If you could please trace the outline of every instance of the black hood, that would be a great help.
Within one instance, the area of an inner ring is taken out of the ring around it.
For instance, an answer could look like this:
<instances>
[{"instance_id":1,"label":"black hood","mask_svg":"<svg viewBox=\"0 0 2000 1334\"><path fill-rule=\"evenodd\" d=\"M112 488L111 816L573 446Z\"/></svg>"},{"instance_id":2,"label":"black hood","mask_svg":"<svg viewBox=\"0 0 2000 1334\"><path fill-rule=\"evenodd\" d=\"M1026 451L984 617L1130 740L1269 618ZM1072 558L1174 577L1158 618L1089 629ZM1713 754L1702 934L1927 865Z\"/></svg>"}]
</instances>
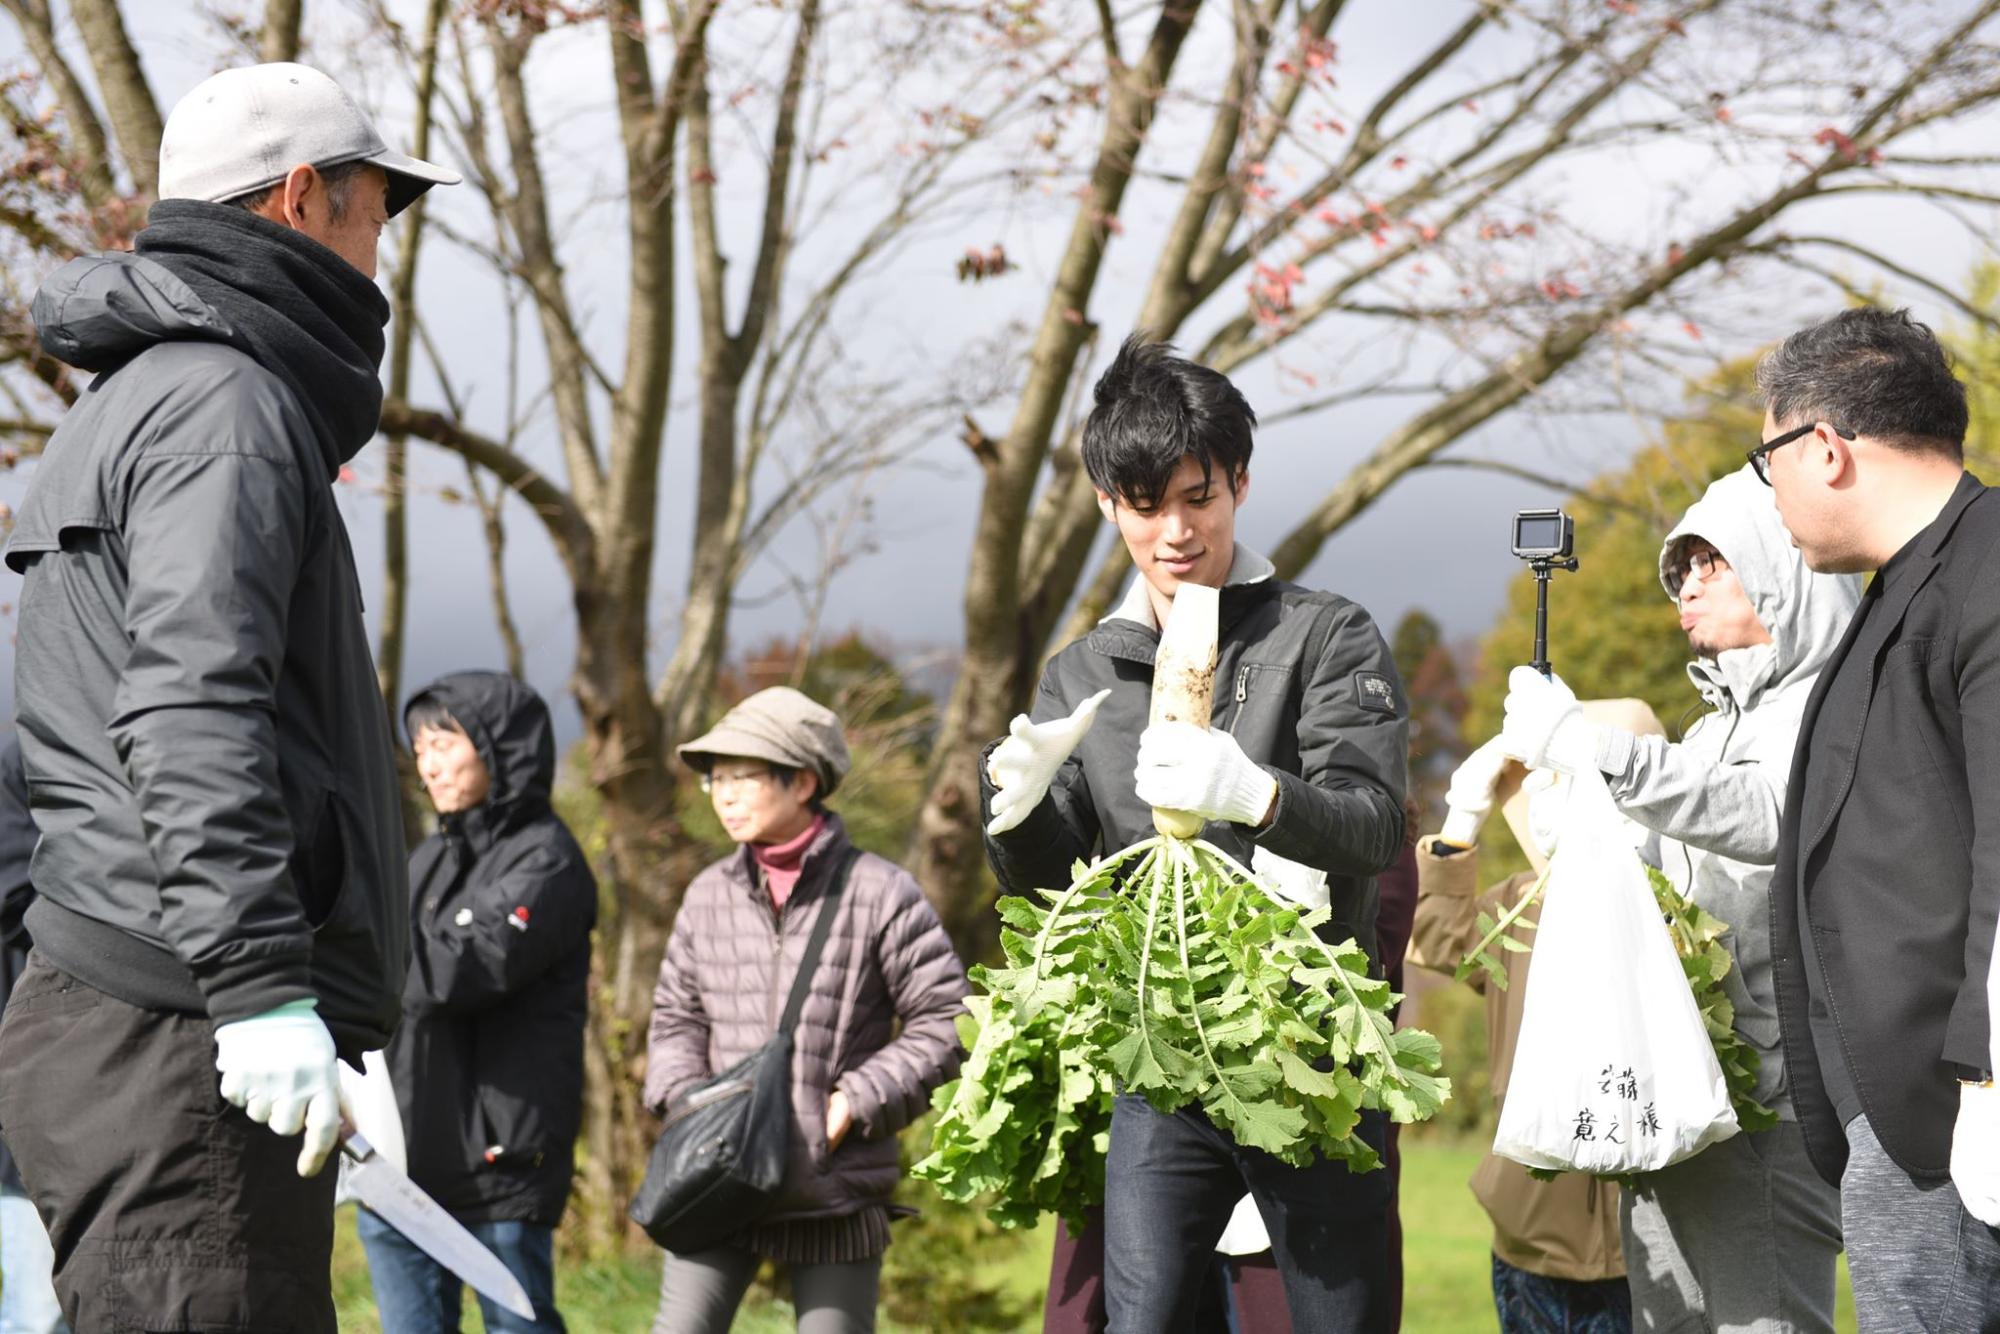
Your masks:
<instances>
[{"instance_id":1,"label":"black hood","mask_svg":"<svg viewBox=\"0 0 2000 1334\"><path fill-rule=\"evenodd\" d=\"M113 253L71 261L49 277L35 297L34 316L41 343L53 357L90 372L110 371L160 341L198 339L235 346L288 385L311 422L330 477L371 439L378 427L383 391L378 373L384 352L389 303L373 282L331 250L301 233L235 207L170 199L155 204L131 254Z\"/></svg>"},{"instance_id":2,"label":"black hood","mask_svg":"<svg viewBox=\"0 0 2000 1334\"><path fill-rule=\"evenodd\" d=\"M467 732L489 774L492 786L486 804L498 811L523 804L546 805L552 790L555 767L555 746L552 721L547 705L535 691L509 674L487 671L466 671L443 676L412 698L412 703L428 695L439 701Z\"/></svg>"}]
</instances>

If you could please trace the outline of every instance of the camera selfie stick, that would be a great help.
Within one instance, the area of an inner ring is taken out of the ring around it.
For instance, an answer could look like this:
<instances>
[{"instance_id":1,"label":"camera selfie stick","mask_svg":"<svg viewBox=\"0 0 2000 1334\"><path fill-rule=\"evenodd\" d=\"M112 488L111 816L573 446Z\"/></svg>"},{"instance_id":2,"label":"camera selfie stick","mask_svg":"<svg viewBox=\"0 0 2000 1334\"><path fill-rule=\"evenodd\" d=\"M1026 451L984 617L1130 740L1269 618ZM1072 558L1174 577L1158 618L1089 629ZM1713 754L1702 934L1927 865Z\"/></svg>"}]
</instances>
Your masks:
<instances>
[{"instance_id":1,"label":"camera selfie stick","mask_svg":"<svg viewBox=\"0 0 2000 1334\"><path fill-rule=\"evenodd\" d=\"M1552 676L1552 667L1547 655L1547 632L1549 585L1553 570L1558 569L1573 572L1579 568L1579 560L1573 556L1566 559L1557 559L1553 557L1537 557L1531 561L1531 568L1537 583L1535 636L1531 666L1546 678Z\"/></svg>"}]
</instances>

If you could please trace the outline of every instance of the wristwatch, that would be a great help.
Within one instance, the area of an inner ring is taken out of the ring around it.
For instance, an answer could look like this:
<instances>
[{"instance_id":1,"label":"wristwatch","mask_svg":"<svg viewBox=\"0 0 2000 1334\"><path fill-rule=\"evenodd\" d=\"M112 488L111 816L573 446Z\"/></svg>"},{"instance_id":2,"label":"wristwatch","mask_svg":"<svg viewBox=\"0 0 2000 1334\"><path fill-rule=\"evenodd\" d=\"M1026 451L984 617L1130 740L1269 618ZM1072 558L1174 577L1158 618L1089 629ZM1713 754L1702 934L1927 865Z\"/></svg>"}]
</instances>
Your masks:
<instances>
[{"instance_id":1,"label":"wristwatch","mask_svg":"<svg viewBox=\"0 0 2000 1334\"><path fill-rule=\"evenodd\" d=\"M1977 1087L1991 1087L1994 1082L1994 1073L1989 1069L1978 1068L1954 1062L1954 1067L1958 1081L1962 1086Z\"/></svg>"}]
</instances>

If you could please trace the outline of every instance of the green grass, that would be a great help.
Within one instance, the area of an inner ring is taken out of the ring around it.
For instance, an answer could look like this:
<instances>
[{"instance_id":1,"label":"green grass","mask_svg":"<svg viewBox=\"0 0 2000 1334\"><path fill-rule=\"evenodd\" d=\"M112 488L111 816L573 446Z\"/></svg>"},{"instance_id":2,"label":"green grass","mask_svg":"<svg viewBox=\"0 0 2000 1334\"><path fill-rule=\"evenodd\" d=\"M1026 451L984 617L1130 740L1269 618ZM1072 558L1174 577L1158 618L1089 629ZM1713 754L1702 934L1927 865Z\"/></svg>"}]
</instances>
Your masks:
<instances>
[{"instance_id":1,"label":"green grass","mask_svg":"<svg viewBox=\"0 0 2000 1334\"><path fill-rule=\"evenodd\" d=\"M1489 1222L1465 1185L1483 1150L1476 1145L1419 1137L1405 1144L1401 1209L1405 1241L1405 1329L1414 1334L1490 1334L1496 1327L1490 1300ZM557 1295L573 1334L643 1334L655 1310L661 1260L656 1252L608 1265L561 1267ZM1007 1235L959 1258L1012 1304L1035 1313L1016 1326L1023 1331L1039 1330L1039 1298L1045 1287L1051 1228L1025 1236ZM361 1248L354 1234L352 1210L342 1209L334 1259L335 1294L342 1334L380 1334ZM778 1334L794 1329L791 1308L768 1282L755 1287L734 1327L736 1334ZM886 1334L917 1334L973 1327L953 1315L967 1308L948 1300L941 1309L912 1322L885 1315L879 1327ZM924 1274L896 1270L893 1264L888 1279L904 1289L898 1294L884 1293L884 1304L921 1309ZM1844 1334L1856 1329L1844 1262L1840 1274L1838 1328ZM899 1245L915 1248L917 1241L905 1229L926 1227L928 1219L898 1224ZM481 1329L475 1304L468 1300L467 1331Z\"/></svg>"}]
</instances>

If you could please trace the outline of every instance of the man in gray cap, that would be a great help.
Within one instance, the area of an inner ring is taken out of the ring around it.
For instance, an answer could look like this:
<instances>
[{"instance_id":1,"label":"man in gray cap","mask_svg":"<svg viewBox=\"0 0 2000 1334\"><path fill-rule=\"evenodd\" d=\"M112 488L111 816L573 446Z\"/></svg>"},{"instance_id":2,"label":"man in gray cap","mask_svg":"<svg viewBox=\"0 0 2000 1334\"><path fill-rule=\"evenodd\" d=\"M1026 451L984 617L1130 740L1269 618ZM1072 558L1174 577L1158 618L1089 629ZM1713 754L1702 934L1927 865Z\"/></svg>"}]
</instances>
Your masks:
<instances>
[{"instance_id":1,"label":"man in gray cap","mask_svg":"<svg viewBox=\"0 0 2000 1334\"><path fill-rule=\"evenodd\" d=\"M20 737L40 838L31 872L41 896L27 914L36 949L0 1025L0 1123L54 1244L58 1298L76 1329L335 1330L329 1281L333 1178L322 1170L339 1131L336 1061L384 1045L395 1023L407 959L404 848L391 741L364 632L356 574L332 484L377 427L387 302L371 281L385 221L450 171L391 152L354 102L323 73L283 63L229 71L200 84L171 113L161 143L161 196L132 252L76 260L48 278L33 306L43 347L96 378L51 439L21 507L5 559L24 578L16 663Z\"/></svg>"}]
</instances>

